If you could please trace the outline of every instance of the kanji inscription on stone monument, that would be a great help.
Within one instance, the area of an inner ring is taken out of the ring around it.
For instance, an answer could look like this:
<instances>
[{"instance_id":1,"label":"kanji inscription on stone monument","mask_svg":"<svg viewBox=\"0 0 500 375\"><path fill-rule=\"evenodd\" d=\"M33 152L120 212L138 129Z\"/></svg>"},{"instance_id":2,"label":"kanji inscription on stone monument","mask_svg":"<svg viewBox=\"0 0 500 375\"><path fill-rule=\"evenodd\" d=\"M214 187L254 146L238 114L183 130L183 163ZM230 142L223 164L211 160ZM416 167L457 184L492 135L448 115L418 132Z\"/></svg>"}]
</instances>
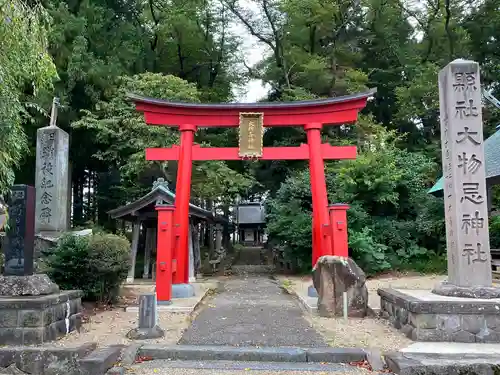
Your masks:
<instances>
[{"instance_id":1,"label":"kanji inscription on stone monument","mask_svg":"<svg viewBox=\"0 0 500 375\"><path fill-rule=\"evenodd\" d=\"M54 103L52 111L51 121L51 125L38 129L37 134L36 163L36 196L35 229L37 233L41 231L49 231L62 232L68 229L68 213L67 215L69 201L68 196L69 187L68 174L69 137L67 133L55 125L57 116L56 103Z\"/></svg>"},{"instance_id":2,"label":"kanji inscription on stone monument","mask_svg":"<svg viewBox=\"0 0 500 375\"><path fill-rule=\"evenodd\" d=\"M460 287L491 287L492 283L490 258L484 154L479 65L474 61L456 60L446 66L439 74L439 86L442 156L444 179L444 190L448 260L448 283Z\"/></svg>"}]
</instances>

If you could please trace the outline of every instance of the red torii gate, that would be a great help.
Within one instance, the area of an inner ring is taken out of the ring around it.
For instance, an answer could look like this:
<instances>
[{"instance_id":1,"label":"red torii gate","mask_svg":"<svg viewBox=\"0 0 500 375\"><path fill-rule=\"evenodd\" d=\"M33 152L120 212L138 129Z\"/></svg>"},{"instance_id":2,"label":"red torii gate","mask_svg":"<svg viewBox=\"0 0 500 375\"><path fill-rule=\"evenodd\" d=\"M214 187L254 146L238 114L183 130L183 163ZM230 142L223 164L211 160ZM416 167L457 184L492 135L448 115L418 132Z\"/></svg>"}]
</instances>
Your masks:
<instances>
[{"instance_id":1,"label":"red torii gate","mask_svg":"<svg viewBox=\"0 0 500 375\"><path fill-rule=\"evenodd\" d=\"M307 134L307 143L296 147L260 147L256 154L261 160L309 160L311 186L313 209L313 250L312 259L313 265L320 256L332 254L347 256L347 229L344 216L348 205L333 205L329 212L324 167L324 159L356 159L356 146L333 146L321 142L321 130L323 125L339 125L355 122L360 110L364 108L369 97L373 96L375 89L364 93L327 99L279 103L255 103L201 104L174 102L131 95L137 110L143 112L147 125L177 126L181 132L180 145L169 148L146 148L146 159L152 161L178 160L177 188L172 222L172 208L158 208L158 237L156 286L159 301L169 301L171 296L171 284L187 284L189 259L188 246L189 212L192 166L192 160L242 160L241 148L223 148L201 147L193 143L194 135L198 127L241 127L242 116L249 115L259 119L263 127L284 126L303 126ZM330 224L331 220L337 220L336 224L337 233Z\"/></svg>"}]
</instances>

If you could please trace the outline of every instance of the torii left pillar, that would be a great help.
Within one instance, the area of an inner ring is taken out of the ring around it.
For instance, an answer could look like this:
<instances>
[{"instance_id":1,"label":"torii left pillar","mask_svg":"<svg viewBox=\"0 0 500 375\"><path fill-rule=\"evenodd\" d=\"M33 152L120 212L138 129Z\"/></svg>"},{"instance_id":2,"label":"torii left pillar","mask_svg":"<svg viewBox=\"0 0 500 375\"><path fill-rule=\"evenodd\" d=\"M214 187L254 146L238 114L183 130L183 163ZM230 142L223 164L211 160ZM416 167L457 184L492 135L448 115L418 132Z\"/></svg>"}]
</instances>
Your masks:
<instances>
[{"instance_id":1,"label":"torii left pillar","mask_svg":"<svg viewBox=\"0 0 500 375\"><path fill-rule=\"evenodd\" d=\"M176 186L175 209L174 215L175 235L174 247L175 251L174 257L178 266L176 271L173 276L173 289L172 293L175 298L186 298L194 296L194 287L188 283L189 273L189 242L188 238L189 232L189 205L190 201L192 168L192 150L194 137L197 127L191 124L182 124L178 127L181 133L180 140L180 150Z\"/></svg>"}]
</instances>

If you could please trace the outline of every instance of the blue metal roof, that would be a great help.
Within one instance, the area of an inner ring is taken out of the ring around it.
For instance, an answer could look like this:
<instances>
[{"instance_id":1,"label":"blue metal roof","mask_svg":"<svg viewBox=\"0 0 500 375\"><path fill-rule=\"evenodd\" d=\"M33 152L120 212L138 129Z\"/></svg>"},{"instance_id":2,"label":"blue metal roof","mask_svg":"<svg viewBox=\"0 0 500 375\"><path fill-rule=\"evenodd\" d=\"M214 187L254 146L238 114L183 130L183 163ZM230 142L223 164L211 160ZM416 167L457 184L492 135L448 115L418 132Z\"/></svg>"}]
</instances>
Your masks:
<instances>
[{"instance_id":1,"label":"blue metal roof","mask_svg":"<svg viewBox=\"0 0 500 375\"><path fill-rule=\"evenodd\" d=\"M484 145L485 162L486 174L486 179L494 178L500 176L500 128L491 136L485 140ZM436 184L427 192L432 194L436 194L442 193L443 187L443 176L436 182Z\"/></svg>"}]
</instances>

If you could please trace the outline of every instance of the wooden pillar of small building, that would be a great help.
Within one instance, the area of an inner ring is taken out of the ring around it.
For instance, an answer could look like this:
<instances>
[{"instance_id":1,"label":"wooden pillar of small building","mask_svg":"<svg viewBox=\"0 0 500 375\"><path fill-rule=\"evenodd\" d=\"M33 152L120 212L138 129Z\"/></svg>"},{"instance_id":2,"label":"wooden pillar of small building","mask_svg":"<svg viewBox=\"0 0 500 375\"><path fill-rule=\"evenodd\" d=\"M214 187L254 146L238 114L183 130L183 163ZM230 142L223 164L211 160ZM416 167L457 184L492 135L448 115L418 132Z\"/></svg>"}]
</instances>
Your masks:
<instances>
[{"instance_id":1,"label":"wooden pillar of small building","mask_svg":"<svg viewBox=\"0 0 500 375\"><path fill-rule=\"evenodd\" d=\"M152 251L154 247L154 239L156 236L156 229L152 227L148 227L146 230L145 247L144 264L143 275L143 279L148 279L150 270L152 254Z\"/></svg>"},{"instance_id":2,"label":"wooden pillar of small building","mask_svg":"<svg viewBox=\"0 0 500 375\"><path fill-rule=\"evenodd\" d=\"M216 230L216 234L215 249L218 253L221 250L222 246L223 226L219 224L217 224L215 230Z\"/></svg>"},{"instance_id":3,"label":"wooden pillar of small building","mask_svg":"<svg viewBox=\"0 0 500 375\"><path fill-rule=\"evenodd\" d=\"M137 251L139 242L141 223L140 219L133 222L132 231L131 255L130 260L131 258L130 266L128 274L126 281L128 283L134 283L135 271Z\"/></svg>"}]
</instances>

